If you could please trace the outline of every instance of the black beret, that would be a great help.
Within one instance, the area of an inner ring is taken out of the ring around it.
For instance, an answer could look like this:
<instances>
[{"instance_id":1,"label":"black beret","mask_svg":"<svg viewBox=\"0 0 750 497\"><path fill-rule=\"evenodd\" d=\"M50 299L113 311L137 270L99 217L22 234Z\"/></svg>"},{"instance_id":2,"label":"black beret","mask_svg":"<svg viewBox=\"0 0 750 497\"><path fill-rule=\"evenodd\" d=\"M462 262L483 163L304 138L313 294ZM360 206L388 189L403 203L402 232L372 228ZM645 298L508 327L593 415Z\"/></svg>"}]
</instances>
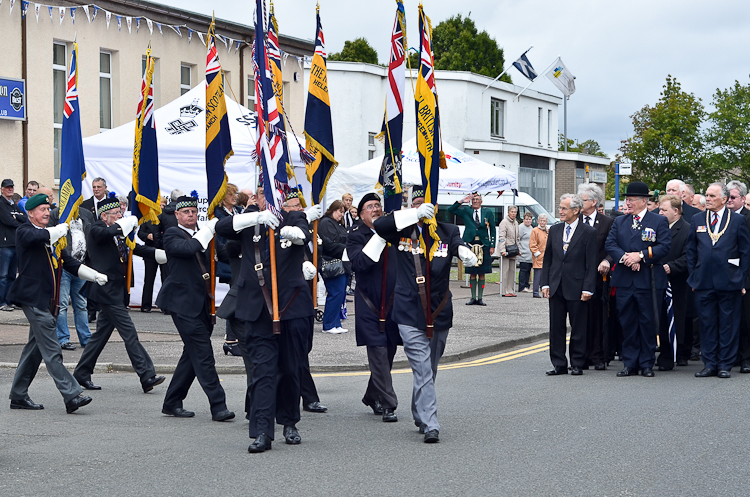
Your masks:
<instances>
[{"instance_id":1,"label":"black beret","mask_svg":"<svg viewBox=\"0 0 750 497\"><path fill-rule=\"evenodd\" d=\"M376 201L380 202L381 200L379 195L373 192L370 192L363 196L358 205L358 210L357 208L358 216L364 208L364 206L367 202L372 201Z\"/></svg>"}]
</instances>

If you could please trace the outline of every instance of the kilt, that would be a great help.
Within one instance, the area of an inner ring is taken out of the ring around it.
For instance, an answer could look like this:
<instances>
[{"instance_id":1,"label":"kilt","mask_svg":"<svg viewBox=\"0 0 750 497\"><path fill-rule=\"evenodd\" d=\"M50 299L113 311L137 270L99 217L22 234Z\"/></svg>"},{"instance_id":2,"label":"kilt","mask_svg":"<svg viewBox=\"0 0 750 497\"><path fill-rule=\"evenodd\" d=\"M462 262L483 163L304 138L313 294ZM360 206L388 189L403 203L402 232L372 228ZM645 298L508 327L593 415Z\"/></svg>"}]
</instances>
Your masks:
<instances>
[{"instance_id":1,"label":"kilt","mask_svg":"<svg viewBox=\"0 0 750 497\"><path fill-rule=\"evenodd\" d=\"M486 246L483 246L483 259L482 264L474 267L465 267L464 271L467 274L473 275L476 274L487 274L492 272L492 259L490 255L490 247Z\"/></svg>"}]
</instances>

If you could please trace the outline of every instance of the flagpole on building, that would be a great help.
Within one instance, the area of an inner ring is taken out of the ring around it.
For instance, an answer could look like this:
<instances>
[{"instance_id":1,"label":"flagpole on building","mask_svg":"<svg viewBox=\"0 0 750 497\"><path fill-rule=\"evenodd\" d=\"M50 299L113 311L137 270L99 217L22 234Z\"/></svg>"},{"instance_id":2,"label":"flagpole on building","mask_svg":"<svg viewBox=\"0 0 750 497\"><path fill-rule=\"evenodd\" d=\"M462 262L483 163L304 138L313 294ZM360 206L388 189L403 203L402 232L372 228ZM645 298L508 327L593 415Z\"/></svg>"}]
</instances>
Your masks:
<instances>
[{"instance_id":1,"label":"flagpole on building","mask_svg":"<svg viewBox=\"0 0 750 497\"><path fill-rule=\"evenodd\" d=\"M567 136L567 101L569 97L565 96L564 97L564 151L566 152L568 151Z\"/></svg>"},{"instance_id":2,"label":"flagpole on building","mask_svg":"<svg viewBox=\"0 0 750 497\"><path fill-rule=\"evenodd\" d=\"M506 74L513 65L513 63L511 63L507 68L490 83L482 90L482 94L483 93L493 84L497 81L505 74ZM532 46L524 52L519 57L519 58L524 56L527 53L534 47Z\"/></svg>"},{"instance_id":3,"label":"flagpole on building","mask_svg":"<svg viewBox=\"0 0 750 497\"><path fill-rule=\"evenodd\" d=\"M558 56L546 69L539 73L540 75L545 74L549 71L560 58L560 56ZM520 101L520 96L529 88L534 81L531 81L527 86L523 88L521 92L517 94L515 98Z\"/></svg>"}]
</instances>

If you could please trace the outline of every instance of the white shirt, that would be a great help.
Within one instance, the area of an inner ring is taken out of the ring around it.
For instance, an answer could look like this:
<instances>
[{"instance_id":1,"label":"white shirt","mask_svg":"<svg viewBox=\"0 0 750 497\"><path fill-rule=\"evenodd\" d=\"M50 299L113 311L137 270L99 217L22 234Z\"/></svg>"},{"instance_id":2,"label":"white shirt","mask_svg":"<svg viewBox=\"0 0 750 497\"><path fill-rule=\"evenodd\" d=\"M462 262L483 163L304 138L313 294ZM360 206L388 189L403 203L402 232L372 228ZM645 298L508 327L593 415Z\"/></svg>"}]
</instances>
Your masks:
<instances>
[{"instance_id":1,"label":"white shirt","mask_svg":"<svg viewBox=\"0 0 750 497\"><path fill-rule=\"evenodd\" d=\"M714 232L712 233L716 233L718 232L721 225L722 224L723 216L726 210L726 207L722 207L722 209L716 213L718 216L718 220L712 231ZM709 212L709 222L708 226L710 227L713 220L714 214L713 212Z\"/></svg>"},{"instance_id":2,"label":"white shirt","mask_svg":"<svg viewBox=\"0 0 750 497\"><path fill-rule=\"evenodd\" d=\"M644 210L643 210L639 213L637 215L639 218L639 220L643 220L645 215L648 210L646 207Z\"/></svg>"},{"instance_id":3,"label":"white shirt","mask_svg":"<svg viewBox=\"0 0 750 497\"><path fill-rule=\"evenodd\" d=\"M590 218L588 223L591 227L595 227L595 218L597 214L597 212L595 211L589 216L588 217ZM585 221L586 215L582 213L582 217L585 223Z\"/></svg>"},{"instance_id":4,"label":"white shirt","mask_svg":"<svg viewBox=\"0 0 750 497\"><path fill-rule=\"evenodd\" d=\"M477 220L479 220L478 222L481 224L482 219L481 214L481 207L477 209L473 209L472 219L476 222Z\"/></svg>"},{"instance_id":5,"label":"white shirt","mask_svg":"<svg viewBox=\"0 0 750 497\"><path fill-rule=\"evenodd\" d=\"M189 234L189 235L194 236L197 232L197 230L192 230L185 227L179 224L178 225L179 229L180 228Z\"/></svg>"}]
</instances>

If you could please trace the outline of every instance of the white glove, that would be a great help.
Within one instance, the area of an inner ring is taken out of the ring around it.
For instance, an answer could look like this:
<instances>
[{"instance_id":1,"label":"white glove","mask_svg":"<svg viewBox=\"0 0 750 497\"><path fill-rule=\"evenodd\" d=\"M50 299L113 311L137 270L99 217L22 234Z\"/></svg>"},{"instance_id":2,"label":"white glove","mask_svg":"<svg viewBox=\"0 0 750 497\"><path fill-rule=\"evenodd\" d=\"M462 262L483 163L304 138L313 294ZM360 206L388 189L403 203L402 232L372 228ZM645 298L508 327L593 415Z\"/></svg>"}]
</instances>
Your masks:
<instances>
[{"instance_id":1,"label":"white glove","mask_svg":"<svg viewBox=\"0 0 750 497\"><path fill-rule=\"evenodd\" d=\"M86 281L93 282L97 283L98 285L103 286L108 282L108 277L104 274L100 273L85 265L81 264L78 270L78 277Z\"/></svg>"},{"instance_id":2,"label":"white glove","mask_svg":"<svg viewBox=\"0 0 750 497\"><path fill-rule=\"evenodd\" d=\"M386 245L386 240L376 234L374 234L363 248L361 252L375 262L379 262L382 252Z\"/></svg>"},{"instance_id":3,"label":"white glove","mask_svg":"<svg viewBox=\"0 0 750 497\"><path fill-rule=\"evenodd\" d=\"M290 241L296 245L304 245L305 235L301 228L294 226L286 226L281 228L280 235L285 239Z\"/></svg>"},{"instance_id":4,"label":"white glove","mask_svg":"<svg viewBox=\"0 0 750 497\"><path fill-rule=\"evenodd\" d=\"M212 234L215 234L215 227L219 220L219 219L215 217L211 219L203 226L207 226L210 230Z\"/></svg>"},{"instance_id":5,"label":"white glove","mask_svg":"<svg viewBox=\"0 0 750 497\"><path fill-rule=\"evenodd\" d=\"M68 230L68 223L61 223L56 226L45 228L49 232L50 238L50 245L54 244L61 238L67 234Z\"/></svg>"},{"instance_id":6,"label":"white glove","mask_svg":"<svg viewBox=\"0 0 750 497\"><path fill-rule=\"evenodd\" d=\"M321 204L317 204L308 208L304 211L307 218L308 223L311 223L321 218L323 214L323 210Z\"/></svg>"},{"instance_id":7,"label":"white glove","mask_svg":"<svg viewBox=\"0 0 750 497\"><path fill-rule=\"evenodd\" d=\"M302 267L304 277L306 281L312 280L316 276L317 272L316 267L309 261L304 261Z\"/></svg>"},{"instance_id":8,"label":"white glove","mask_svg":"<svg viewBox=\"0 0 750 497\"><path fill-rule=\"evenodd\" d=\"M127 216L129 217L124 217L114 222L121 227L122 231L122 238L127 237L138 224L138 218L135 216Z\"/></svg>"},{"instance_id":9,"label":"white glove","mask_svg":"<svg viewBox=\"0 0 750 497\"><path fill-rule=\"evenodd\" d=\"M258 223L265 224L268 228L272 229L276 229L279 225L279 220L270 210L266 210L258 213L259 214L258 219Z\"/></svg>"},{"instance_id":10,"label":"white glove","mask_svg":"<svg viewBox=\"0 0 750 497\"><path fill-rule=\"evenodd\" d=\"M159 264L164 264L168 261L165 251L161 249L155 249L155 261Z\"/></svg>"},{"instance_id":11,"label":"white glove","mask_svg":"<svg viewBox=\"0 0 750 497\"><path fill-rule=\"evenodd\" d=\"M467 247L462 245L458 247L458 255L465 267L473 267L477 265L478 260L475 254Z\"/></svg>"},{"instance_id":12,"label":"white glove","mask_svg":"<svg viewBox=\"0 0 750 497\"><path fill-rule=\"evenodd\" d=\"M425 203L417 208L417 215L419 219L423 219L430 218L434 217L435 209L434 205L429 203Z\"/></svg>"},{"instance_id":13,"label":"white glove","mask_svg":"<svg viewBox=\"0 0 750 497\"><path fill-rule=\"evenodd\" d=\"M204 251L207 249L214 235L214 231L211 224L207 224L195 234L193 238L199 241L202 246Z\"/></svg>"}]
</instances>

